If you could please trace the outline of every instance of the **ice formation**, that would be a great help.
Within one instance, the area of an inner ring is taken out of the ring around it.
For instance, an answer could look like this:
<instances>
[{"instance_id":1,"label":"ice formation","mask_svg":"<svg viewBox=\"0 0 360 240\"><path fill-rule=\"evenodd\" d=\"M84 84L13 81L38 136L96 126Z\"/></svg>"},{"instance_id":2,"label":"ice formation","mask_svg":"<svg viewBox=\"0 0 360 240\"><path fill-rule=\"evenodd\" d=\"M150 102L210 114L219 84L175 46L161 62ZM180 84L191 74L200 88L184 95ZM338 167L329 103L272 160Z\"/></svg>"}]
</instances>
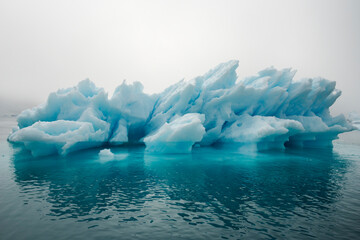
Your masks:
<instances>
[{"instance_id":1,"label":"ice formation","mask_svg":"<svg viewBox=\"0 0 360 240\"><path fill-rule=\"evenodd\" d=\"M188 113L171 121L169 124L165 123L153 134L145 138L144 141L147 147L147 151L153 152L172 153L182 153L191 152L192 146L197 142L201 141L205 133L205 129L203 125L205 119L205 115L196 113Z\"/></svg>"},{"instance_id":2,"label":"ice formation","mask_svg":"<svg viewBox=\"0 0 360 240\"><path fill-rule=\"evenodd\" d=\"M111 151L110 149L102 149L99 153L99 155L100 159L109 160L110 160L114 159L114 155Z\"/></svg>"},{"instance_id":3,"label":"ice formation","mask_svg":"<svg viewBox=\"0 0 360 240\"><path fill-rule=\"evenodd\" d=\"M194 144L202 146L217 144L228 146L234 145L255 150L290 147L331 147L338 134L356 129L343 115L331 117L329 108L342 93L335 88L335 82L320 78L293 80L295 72L290 69L278 70L271 68L260 71L258 75L238 80L236 72L239 63L234 60L219 65L203 75L188 81L181 81L171 86L159 94L149 95L144 93L142 84L138 82L131 84L124 82L118 86L110 100L103 88L98 88L89 80L82 81L75 87L60 90L50 94L46 103L37 107L23 111L18 117L18 127L7 137L10 142L21 143L35 156L54 154L64 154L81 149L105 145L118 145L126 143L145 143L149 152L190 152Z\"/></svg>"}]
</instances>

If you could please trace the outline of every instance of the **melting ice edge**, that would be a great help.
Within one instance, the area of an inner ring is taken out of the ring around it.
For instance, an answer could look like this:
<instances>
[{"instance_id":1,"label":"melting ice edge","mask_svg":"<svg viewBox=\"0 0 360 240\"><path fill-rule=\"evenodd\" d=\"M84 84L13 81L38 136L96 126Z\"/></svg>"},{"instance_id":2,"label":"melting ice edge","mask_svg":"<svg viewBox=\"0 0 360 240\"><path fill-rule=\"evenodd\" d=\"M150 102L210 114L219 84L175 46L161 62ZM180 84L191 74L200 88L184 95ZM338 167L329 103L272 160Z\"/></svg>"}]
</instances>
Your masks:
<instances>
[{"instance_id":1,"label":"melting ice edge","mask_svg":"<svg viewBox=\"0 0 360 240\"><path fill-rule=\"evenodd\" d=\"M290 69L278 70L271 68L261 71L255 76L238 79L236 72L238 61L234 60L219 65L203 75L188 81L181 81L171 86L159 94L148 95L143 92L143 86L139 81L129 85L124 81L115 91L110 99L105 91L88 80L81 81L76 87L62 89L50 94L46 103L24 111L17 117L18 127L8 136L8 141L21 144L35 156L58 154L64 155L77 150L108 145L119 145L129 143L145 143L147 151L162 153L190 153L194 145L205 146L216 144L254 151L290 147L332 147L332 141L341 133L356 129L343 115L331 117L329 108L342 93L335 88L335 82L321 78L305 79L294 81L295 71Z\"/></svg>"}]
</instances>

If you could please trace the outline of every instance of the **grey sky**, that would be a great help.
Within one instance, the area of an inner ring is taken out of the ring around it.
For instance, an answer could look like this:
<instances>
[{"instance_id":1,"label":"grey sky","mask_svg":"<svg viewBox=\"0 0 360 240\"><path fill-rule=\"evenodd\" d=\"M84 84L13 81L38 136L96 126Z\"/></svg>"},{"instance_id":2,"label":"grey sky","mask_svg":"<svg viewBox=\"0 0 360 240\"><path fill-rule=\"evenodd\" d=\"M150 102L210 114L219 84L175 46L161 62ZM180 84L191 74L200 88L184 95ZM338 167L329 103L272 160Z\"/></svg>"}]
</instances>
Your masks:
<instances>
[{"instance_id":1,"label":"grey sky","mask_svg":"<svg viewBox=\"0 0 360 240\"><path fill-rule=\"evenodd\" d=\"M0 8L0 105L5 105L15 99L19 102L36 103L43 102L51 91L75 85L82 79L89 78L99 86L111 92L126 78L129 82L140 81L144 84L146 92L158 92L183 78L189 79L205 72L216 64L232 59L240 60L238 73L240 77L256 74L260 70L272 65L277 68L291 67L298 70L296 78L321 76L336 81L343 94L333 109L335 113L354 111L360 111L360 31L360 1L329 0L295 1L288 0L276 1L139 1L41 0L1 0Z\"/></svg>"}]
</instances>

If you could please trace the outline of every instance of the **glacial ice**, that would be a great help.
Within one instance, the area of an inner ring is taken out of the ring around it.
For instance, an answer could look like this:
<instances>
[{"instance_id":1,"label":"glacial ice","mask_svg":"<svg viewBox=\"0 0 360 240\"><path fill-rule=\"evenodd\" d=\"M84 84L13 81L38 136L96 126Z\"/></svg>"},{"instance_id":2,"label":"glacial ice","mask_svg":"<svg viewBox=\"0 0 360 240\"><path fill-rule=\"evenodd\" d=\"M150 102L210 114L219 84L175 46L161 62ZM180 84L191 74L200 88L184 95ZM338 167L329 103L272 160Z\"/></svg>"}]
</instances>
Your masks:
<instances>
[{"instance_id":1,"label":"glacial ice","mask_svg":"<svg viewBox=\"0 0 360 240\"><path fill-rule=\"evenodd\" d=\"M255 76L238 79L236 72L238 61L233 60L219 65L203 75L188 81L183 80L169 87L159 94L149 95L143 92L143 85L139 82L129 84L124 81L115 91L110 99L106 92L88 80L81 81L76 87L61 89L49 95L46 103L24 111L17 117L18 127L7 137L10 142L21 144L35 156L54 154L64 155L80 149L103 146L139 143L145 143L148 152L171 153L190 152L194 145L206 146L216 144L227 146L234 145L242 149L262 150L289 147L332 147L332 141L341 133L356 129L343 115L331 117L329 108L342 93L335 88L335 82L320 78L293 80L296 71L289 69L278 70L270 68L261 71Z\"/></svg>"},{"instance_id":2,"label":"glacial ice","mask_svg":"<svg viewBox=\"0 0 360 240\"><path fill-rule=\"evenodd\" d=\"M114 155L115 156L111 151L110 149L102 149L99 153L99 155L100 159L105 160L110 160L114 159Z\"/></svg>"},{"instance_id":3,"label":"glacial ice","mask_svg":"<svg viewBox=\"0 0 360 240\"><path fill-rule=\"evenodd\" d=\"M176 118L169 123L165 123L153 134L144 138L144 141L147 147L147 151L151 152L172 153L184 153L191 152L192 146L197 142L201 141L205 133L205 129L203 126L205 119L205 115L196 113L189 113L177 118Z\"/></svg>"}]
</instances>

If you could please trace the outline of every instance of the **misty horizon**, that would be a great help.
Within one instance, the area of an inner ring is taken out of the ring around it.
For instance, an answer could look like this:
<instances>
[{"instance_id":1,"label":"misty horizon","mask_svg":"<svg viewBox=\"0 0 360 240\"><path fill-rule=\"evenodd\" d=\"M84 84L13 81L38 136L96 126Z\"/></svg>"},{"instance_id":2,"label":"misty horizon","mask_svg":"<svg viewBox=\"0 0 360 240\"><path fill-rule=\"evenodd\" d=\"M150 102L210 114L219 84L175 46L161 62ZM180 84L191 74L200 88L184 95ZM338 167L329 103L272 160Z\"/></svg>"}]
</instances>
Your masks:
<instances>
[{"instance_id":1,"label":"misty horizon","mask_svg":"<svg viewBox=\"0 0 360 240\"><path fill-rule=\"evenodd\" d=\"M95 1L68 1L54 2L37 0L29 2L20 0L0 2L0 29L2 33L0 40L0 93L2 105L11 110L10 104L16 108L29 107L45 102L48 95L60 88L74 87L81 80L88 78L98 86L103 87L111 95L115 88L125 79L129 82L140 81L144 86L144 91L148 93L156 93L184 78L189 80L206 72L209 67L233 59L239 59L238 78L255 75L260 70L272 66L278 69L292 68L298 71L294 79L321 77L337 82L337 86L343 93L331 110L336 114L355 111L360 112L360 107L355 103L360 101L360 97L357 92L360 87L360 2L356 1L259 1L225 1L203 1L179 3L175 1L135 1L130 3L114 1L101 2Z\"/></svg>"}]
</instances>

